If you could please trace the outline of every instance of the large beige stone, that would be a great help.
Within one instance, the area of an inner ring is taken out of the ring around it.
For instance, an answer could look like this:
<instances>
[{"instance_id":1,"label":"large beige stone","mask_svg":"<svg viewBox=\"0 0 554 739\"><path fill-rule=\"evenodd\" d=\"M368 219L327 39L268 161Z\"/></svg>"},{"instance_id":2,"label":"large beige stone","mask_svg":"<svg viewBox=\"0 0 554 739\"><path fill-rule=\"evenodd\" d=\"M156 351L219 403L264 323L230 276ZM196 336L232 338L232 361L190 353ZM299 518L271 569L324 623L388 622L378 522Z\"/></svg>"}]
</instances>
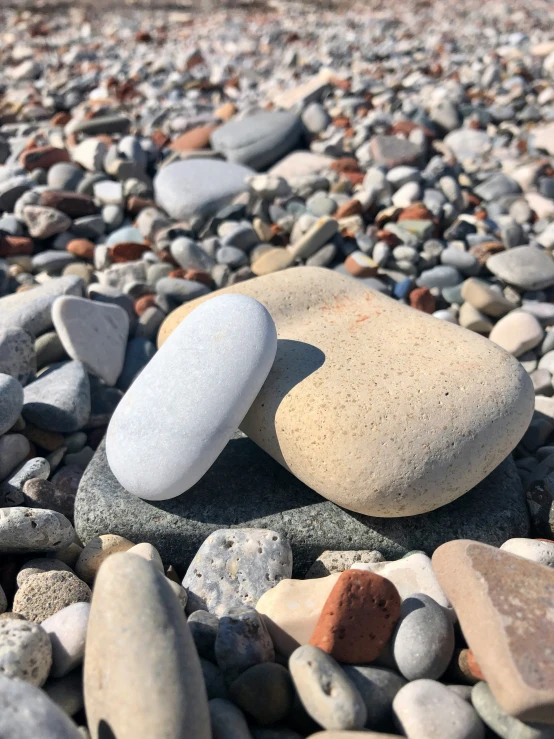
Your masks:
<instances>
[{"instance_id":1,"label":"large beige stone","mask_svg":"<svg viewBox=\"0 0 554 739\"><path fill-rule=\"evenodd\" d=\"M84 696L89 729L92 739L115 737L119 739L180 739L184 737L210 739L211 735L207 699L200 663L182 607L165 578L152 564L141 557L125 553L111 555L102 565L96 580L87 633L84 670Z\"/></svg>"},{"instance_id":2,"label":"large beige stone","mask_svg":"<svg viewBox=\"0 0 554 739\"><path fill-rule=\"evenodd\" d=\"M256 610L262 615L275 647L281 654L288 656L299 646L308 644L325 603L341 573L336 573L325 577L307 580L284 579L261 596L256 606Z\"/></svg>"},{"instance_id":3,"label":"large beige stone","mask_svg":"<svg viewBox=\"0 0 554 739\"><path fill-rule=\"evenodd\" d=\"M253 296L269 309L278 330L278 348L273 368L240 428L277 461L317 492L347 509L373 516L390 517L414 515L433 510L458 498L489 474L512 450L526 430L533 412L534 392L529 376L515 359L483 337L408 307L369 289L355 279L318 267L299 267L240 283L211 294L238 293ZM161 344L182 319L208 296L185 304L167 317L158 333Z\"/></svg>"}]
</instances>

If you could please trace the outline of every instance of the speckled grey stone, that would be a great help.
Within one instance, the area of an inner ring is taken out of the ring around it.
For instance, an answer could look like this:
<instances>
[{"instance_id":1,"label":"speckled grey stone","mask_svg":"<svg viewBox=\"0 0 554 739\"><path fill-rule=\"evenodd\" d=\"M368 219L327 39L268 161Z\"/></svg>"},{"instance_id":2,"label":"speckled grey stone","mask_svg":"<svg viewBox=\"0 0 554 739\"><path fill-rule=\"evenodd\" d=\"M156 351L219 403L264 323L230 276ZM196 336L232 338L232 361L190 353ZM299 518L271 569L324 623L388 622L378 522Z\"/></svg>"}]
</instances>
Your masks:
<instances>
[{"instance_id":1,"label":"speckled grey stone","mask_svg":"<svg viewBox=\"0 0 554 739\"><path fill-rule=\"evenodd\" d=\"M343 668L347 676L355 686L363 699L367 712L365 727L372 730L385 730L390 724L392 717L392 702L398 691L406 684L406 680L396 672L388 668L369 665L357 666L346 664Z\"/></svg>"},{"instance_id":2,"label":"speckled grey stone","mask_svg":"<svg viewBox=\"0 0 554 739\"><path fill-rule=\"evenodd\" d=\"M2 328L0 325L0 372L12 376L24 385L34 377L37 368L35 352L32 338L25 330L15 327L10 327Z\"/></svg>"},{"instance_id":3,"label":"speckled grey stone","mask_svg":"<svg viewBox=\"0 0 554 739\"><path fill-rule=\"evenodd\" d=\"M52 662L52 648L49 636L40 625L23 620L8 619L0 621L0 674L6 677L20 679L38 687L42 686L48 677Z\"/></svg>"},{"instance_id":4,"label":"speckled grey stone","mask_svg":"<svg viewBox=\"0 0 554 739\"><path fill-rule=\"evenodd\" d=\"M454 650L455 643L454 628L451 620L440 605L432 598L425 594L417 593L405 599L401 605L400 619L396 627L391 640L392 652L399 671L409 681L423 678L436 679L440 678L450 663Z\"/></svg>"},{"instance_id":5,"label":"speckled grey stone","mask_svg":"<svg viewBox=\"0 0 554 739\"><path fill-rule=\"evenodd\" d=\"M275 661L275 652L271 638L262 618L253 608L236 608L230 610L226 615L220 618L219 628L215 644L215 654L218 665L228 682L232 682L243 672L254 665L269 661Z\"/></svg>"},{"instance_id":6,"label":"speckled grey stone","mask_svg":"<svg viewBox=\"0 0 554 739\"><path fill-rule=\"evenodd\" d=\"M35 478L45 481L50 473L50 465L46 459L42 457L35 457L25 462L18 468L11 475L0 487L0 508L3 505L20 505L24 499L23 489L26 482Z\"/></svg>"},{"instance_id":7,"label":"speckled grey stone","mask_svg":"<svg viewBox=\"0 0 554 739\"><path fill-rule=\"evenodd\" d=\"M19 327L31 334L36 336L46 331L52 327L51 307L57 296L64 295L72 295L81 296L83 289L83 281L75 276L69 275L49 280L44 284L25 291L0 298L0 328Z\"/></svg>"},{"instance_id":8,"label":"speckled grey stone","mask_svg":"<svg viewBox=\"0 0 554 739\"><path fill-rule=\"evenodd\" d=\"M356 551L326 551L321 554L310 568L306 574L306 579L323 577L338 572L339 573L351 568L354 564L361 563L375 563L384 561L383 555L377 550L360 550Z\"/></svg>"},{"instance_id":9,"label":"speckled grey stone","mask_svg":"<svg viewBox=\"0 0 554 739\"><path fill-rule=\"evenodd\" d=\"M471 693L471 701L475 709L484 723L503 739L552 739L554 732L553 726L549 726L525 723L505 713L498 703L486 682L480 682L473 687Z\"/></svg>"},{"instance_id":10,"label":"speckled grey stone","mask_svg":"<svg viewBox=\"0 0 554 739\"><path fill-rule=\"evenodd\" d=\"M21 507L14 507L0 509L0 553L25 553L55 551L66 548L73 541L75 534L74 530L69 521L62 515L54 511Z\"/></svg>"},{"instance_id":11,"label":"speckled grey stone","mask_svg":"<svg viewBox=\"0 0 554 739\"><path fill-rule=\"evenodd\" d=\"M19 381L10 375L2 373L0 373L0 436L10 430L17 420L21 412L23 404L23 389Z\"/></svg>"},{"instance_id":12,"label":"speckled grey stone","mask_svg":"<svg viewBox=\"0 0 554 739\"><path fill-rule=\"evenodd\" d=\"M4 739L37 739L41 737L45 739L82 739L82 736L73 722L57 705L50 700L42 690L19 680L13 680L0 674L0 736Z\"/></svg>"},{"instance_id":13,"label":"speckled grey stone","mask_svg":"<svg viewBox=\"0 0 554 739\"><path fill-rule=\"evenodd\" d=\"M232 120L215 130L211 136L211 143L214 150L220 152L227 160L259 170L270 166L281 159L295 148L302 132L302 125L299 117L289 112L277 111L259 113L255 115Z\"/></svg>"},{"instance_id":14,"label":"speckled grey stone","mask_svg":"<svg viewBox=\"0 0 554 739\"><path fill-rule=\"evenodd\" d=\"M147 541L156 546L164 562L187 567L208 535L220 528L265 528L277 531L289 540L293 553L293 573L302 577L322 551L347 547L351 549L377 549L389 560L396 559L411 550L423 550L430 554L442 543L457 538L468 538L499 546L509 538L529 536L529 520L522 485L513 461L508 459L471 491L452 503L427 514L412 517L392 519L367 517L349 512L322 498L286 471L239 431L203 478L184 495L170 500L153 502L140 499L124 490L109 470L103 441L81 480L76 500L75 521L77 532L83 542L109 531L134 541Z\"/></svg>"},{"instance_id":15,"label":"speckled grey stone","mask_svg":"<svg viewBox=\"0 0 554 739\"><path fill-rule=\"evenodd\" d=\"M329 655L317 647L310 645L304 645L297 648L289 658L289 668L296 690L303 705L309 715L325 729L345 729L358 730L364 727L367 717L366 707L359 692L336 661Z\"/></svg>"},{"instance_id":16,"label":"speckled grey stone","mask_svg":"<svg viewBox=\"0 0 554 739\"><path fill-rule=\"evenodd\" d=\"M209 272L215 264L215 261L199 246L190 238L182 236L174 240L171 244L170 251L172 256L182 268L186 270L191 269Z\"/></svg>"},{"instance_id":17,"label":"speckled grey stone","mask_svg":"<svg viewBox=\"0 0 554 739\"><path fill-rule=\"evenodd\" d=\"M48 369L36 380L25 387L23 413L24 419L42 429L66 433L76 431L83 427L88 419L91 408L90 385L88 375L82 363L77 360L53 365Z\"/></svg>"},{"instance_id":18,"label":"speckled grey stone","mask_svg":"<svg viewBox=\"0 0 554 739\"><path fill-rule=\"evenodd\" d=\"M554 285L554 260L547 252L532 246L519 246L493 255L487 261L487 269L502 280L507 283L523 290L539 290Z\"/></svg>"},{"instance_id":19,"label":"speckled grey stone","mask_svg":"<svg viewBox=\"0 0 554 739\"><path fill-rule=\"evenodd\" d=\"M206 609L218 616L222 615L230 609L245 606L255 606L260 597L284 578L290 578L292 574L292 552L289 542L277 532L269 530L248 528L249 529L221 529L210 535L200 547L183 580L183 586L189 590L188 610Z\"/></svg>"}]
</instances>

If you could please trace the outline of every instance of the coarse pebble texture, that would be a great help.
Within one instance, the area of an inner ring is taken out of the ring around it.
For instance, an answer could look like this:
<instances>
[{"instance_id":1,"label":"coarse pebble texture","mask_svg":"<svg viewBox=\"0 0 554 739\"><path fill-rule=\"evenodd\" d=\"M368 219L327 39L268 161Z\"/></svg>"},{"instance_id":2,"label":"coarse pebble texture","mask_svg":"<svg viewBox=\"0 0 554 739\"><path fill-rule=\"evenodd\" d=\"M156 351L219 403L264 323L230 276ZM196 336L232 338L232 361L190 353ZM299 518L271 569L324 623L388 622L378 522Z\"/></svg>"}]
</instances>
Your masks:
<instances>
[{"instance_id":1,"label":"coarse pebble texture","mask_svg":"<svg viewBox=\"0 0 554 739\"><path fill-rule=\"evenodd\" d=\"M35 575L24 582L22 586L18 589L14 598L13 610L28 620L40 623L73 603L89 602L91 598L91 589L72 572L52 571Z\"/></svg>"},{"instance_id":2,"label":"coarse pebble texture","mask_svg":"<svg viewBox=\"0 0 554 739\"><path fill-rule=\"evenodd\" d=\"M10 619L0 621L0 674L6 677L22 680L38 687L42 687L48 676L52 663L52 647L48 635L40 625L23 620Z\"/></svg>"}]
</instances>

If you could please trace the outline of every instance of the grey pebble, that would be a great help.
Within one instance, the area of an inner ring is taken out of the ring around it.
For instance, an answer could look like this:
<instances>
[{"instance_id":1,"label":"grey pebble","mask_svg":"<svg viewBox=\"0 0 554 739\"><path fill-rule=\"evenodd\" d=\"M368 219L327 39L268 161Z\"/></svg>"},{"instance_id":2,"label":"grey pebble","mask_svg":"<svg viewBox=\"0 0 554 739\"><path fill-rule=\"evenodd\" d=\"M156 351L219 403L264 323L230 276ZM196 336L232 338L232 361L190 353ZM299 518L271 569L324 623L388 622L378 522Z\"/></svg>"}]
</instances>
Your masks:
<instances>
[{"instance_id":1,"label":"grey pebble","mask_svg":"<svg viewBox=\"0 0 554 739\"><path fill-rule=\"evenodd\" d=\"M79 667L70 673L60 678L56 678L50 677L42 688L45 693L50 699L54 703L69 716L73 716L83 709L84 705L83 684L82 670Z\"/></svg>"},{"instance_id":2,"label":"grey pebble","mask_svg":"<svg viewBox=\"0 0 554 739\"><path fill-rule=\"evenodd\" d=\"M23 620L8 619L0 621L0 674L6 677L19 679L38 687L42 686L48 677L52 663L52 647L48 635L40 625Z\"/></svg>"},{"instance_id":3,"label":"grey pebble","mask_svg":"<svg viewBox=\"0 0 554 739\"><path fill-rule=\"evenodd\" d=\"M227 700L217 698L209 701L208 705L212 732L212 739L252 739L244 714L240 710L237 706Z\"/></svg>"},{"instance_id":4,"label":"grey pebble","mask_svg":"<svg viewBox=\"0 0 554 739\"><path fill-rule=\"evenodd\" d=\"M264 529L245 528L247 529L220 529L209 536L200 547L185 575L183 585L189 592L189 611L200 608L209 610L219 616L225 613L231 608L246 606L254 607L262 594L279 583L282 579L292 577L292 552L288 540L277 532Z\"/></svg>"},{"instance_id":5,"label":"grey pebble","mask_svg":"<svg viewBox=\"0 0 554 739\"><path fill-rule=\"evenodd\" d=\"M35 509L23 507L0 508L0 553L25 553L55 551L65 548L71 544L75 536L75 532L69 521L62 515L54 511L42 509Z\"/></svg>"},{"instance_id":6,"label":"grey pebble","mask_svg":"<svg viewBox=\"0 0 554 739\"><path fill-rule=\"evenodd\" d=\"M34 377L37 367L35 352L32 338L25 330L15 327L8 327L4 328L0 327L0 372L16 378L23 386ZM0 299L0 310L2 304Z\"/></svg>"},{"instance_id":7,"label":"grey pebble","mask_svg":"<svg viewBox=\"0 0 554 739\"><path fill-rule=\"evenodd\" d=\"M37 368L40 369L48 365L69 359L58 335L56 331L51 331L43 334L36 339L35 346Z\"/></svg>"},{"instance_id":8,"label":"grey pebble","mask_svg":"<svg viewBox=\"0 0 554 739\"><path fill-rule=\"evenodd\" d=\"M12 433L0 437L0 481L5 480L13 471L25 458L29 454L30 448L29 442L24 435Z\"/></svg>"},{"instance_id":9,"label":"grey pebble","mask_svg":"<svg viewBox=\"0 0 554 739\"><path fill-rule=\"evenodd\" d=\"M219 619L213 614L207 611L201 610L197 610L190 614L188 618L188 624L199 656L211 661L215 663L215 643L219 627Z\"/></svg>"},{"instance_id":10,"label":"grey pebble","mask_svg":"<svg viewBox=\"0 0 554 739\"><path fill-rule=\"evenodd\" d=\"M25 387L24 396L23 416L26 420L43 429L65 433L76 431L83 427L87 421L91 410L91 402L90 385L88 375L82 363L77 360L53 365L36 380Z\"/></svg>"},{"instance_id":11,"label":"grey pebble","mask_svg":"<svg viewBox=\"0 0 554 739\"><path fill-rule=\"evenodd\" d=\"M4 434L11 429L20 415L23 404L23 389L19 381L10 375L0 373L0 435Z\"/></svg>"},{"instance_id":12,"label":"grey pebble","mask_svg":"<svg viewBox=\"0 0 554 739\"><path fill-rule=\"evenodd\" d=\"M227 681L232 682L243 672L254 665L269 661L275 661L275 652L271 638L263 620L253 608L234 608L220 618L218 632L215 643L215 654L218 665Z\"/></svg>"},{"instance_id":13,"label":"grey pebble","mask_svg":"<svg viewBox=\"0 0 554 739\"><path fill-rule=\"evenodd\" d=\"M554 735L554 728L550 726L524 723L520 720L505 713L498 703L486 682L479 682L471 689L471 701L476 711L487 726L503 739L552 739Z\"/></svg>"},{"instance_id":14,"label":"grey pebble","mask_svg":"<svg viewBox=\"0 0 554 739\"><path fill-rule=\"evenodd\" d=\"M400 689L406 684L406 680L396 672L389 668L370 665L364 666L345 665L343 668L345 673L357 689L363 700L367 711L367 719L365 723L366 728L374 730L386 730L392 718L392 705L394 698Z\"/></svg>"},{"instance_id":15,"label":"grey pebble","mask_svg":"<svg viewBox=\"0 0 554 739\"><path fill-rule=\"evenodd\" d=\"M24 497L23 491L25 483L31 479L38 478L45 480L50 473L51 467L47 459L40 457L36 457L22 463L22 465L14 471L10 477L0 485L0 502L3 501L5 505L19 505L23 503Z\"/></svg>"},{"instance_id":16,"label":"grey pebble","mask_svg":"<svg viewBox=\"0 0 554 739\"><path fill-rule=\"evenodd\" d=\"M177 305L203 296L209 293L210 289L205 285L196 281L171 277L166 277L159 280L156 284L156 290L160 295L168 298Z\"/></svg>"},{"instance_id":17,"label":"grey pebble","mask_svg":"<svg viewBox=\"0 0 554 739\"><path fill-rule=\"evenodd\" d=\"M181 267L186 270L191 269L199 270L209 272L216 262L199 246L193 240L186 237L179 237L172 242L170 249L171 254Z\"/></svg>"},{"instance_id":18,"label":"grey pebble","mask_svg":"<svg viewBox=\"0 0 554 739\"><path fill-rule=\"evenodd\" d=\"M439 265L423 272L415 282L419 287L440 288L452 287L461 283L463 278L459 271L454 267L447 265Z\"/></svg>"},{"instance_id":19,"label":"grey pebble","mask_svg":"<svg viewBox=\"0 0 554 739\"><path fill-rule=\"evenodd\" d=\"M340 666L331 656L314 646L305 645L296 649L292 654L289 661L290 674L299 697L308 714L321 726L326 729L358 730L363 728L367 719L367 713L364 701L354 684L350 681Z\"/></svg>"},{"instance_id":20,"label":"grey pebble","mask_svg":"<svg viewBox=\"0 0 554 739\"><path fill-rule=\"evenodd\" d=\"M200 657L200 664L202 671L207 692L208 700L219 698L227 700L229 697L225 681L221 670L209 660Z\"/></svg>"},{"instance_id":21,"label":"grey pebble","mask_svg":"<svg viewBox=\"0 0 554 739\"><path fill-rule=\"evenodd\" d=\"M242 673L229 687L229 692L232 699L240 709L262 726L285 720L291 709L293 701L294 691L292 680L288 671L284 666L271 662L266 662L254 666Z\"/></svg>"}]
</instances>

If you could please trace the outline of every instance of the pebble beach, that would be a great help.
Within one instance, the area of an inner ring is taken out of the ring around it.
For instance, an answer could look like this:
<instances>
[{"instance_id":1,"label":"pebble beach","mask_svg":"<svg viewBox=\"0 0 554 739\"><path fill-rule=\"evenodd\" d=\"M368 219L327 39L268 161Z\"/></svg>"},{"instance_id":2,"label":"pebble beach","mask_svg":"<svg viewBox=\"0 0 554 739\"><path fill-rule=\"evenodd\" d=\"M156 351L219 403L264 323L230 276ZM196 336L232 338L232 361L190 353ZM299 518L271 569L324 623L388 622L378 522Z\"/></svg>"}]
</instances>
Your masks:
<instances>
[{"instance_id":1,"label":"pebble beach","mask_svg":"<svg viewBox=\"0 0 554 739\"><path fill-rule=\"evenodd\" d=\"M554 30L550 2L419 0L409 4L314 4L258 1L241 5L12 5L0 11L0 739L554 739Z\"/></svg>"}]
</instances>

